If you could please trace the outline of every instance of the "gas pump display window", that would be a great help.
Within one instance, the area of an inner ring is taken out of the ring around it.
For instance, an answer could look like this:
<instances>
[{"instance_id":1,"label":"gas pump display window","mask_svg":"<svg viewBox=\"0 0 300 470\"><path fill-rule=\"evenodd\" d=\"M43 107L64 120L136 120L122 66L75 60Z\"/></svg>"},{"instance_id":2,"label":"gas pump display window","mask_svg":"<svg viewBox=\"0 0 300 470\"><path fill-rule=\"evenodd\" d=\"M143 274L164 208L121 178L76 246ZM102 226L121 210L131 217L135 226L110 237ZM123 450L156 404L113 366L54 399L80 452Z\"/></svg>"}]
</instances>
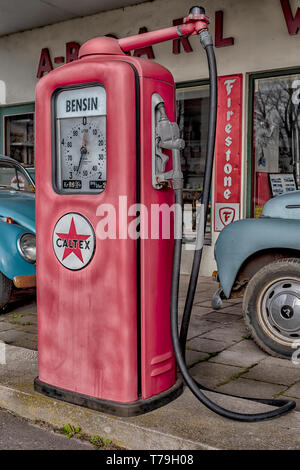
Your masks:
<instances>
[{"instance_id":1,"label":"gas pump display window","mask_svg":"<svg viewBox=\"0 0 300 470\"><path fill-rule=\"evenodd\" d=\"M106 183L106 92L104 87L99 85L63 89L58 92L55 97L55 182L56 190L60 193L68 194L75 193L100 193L105 189Z\"/></svg>"}]
</instances>

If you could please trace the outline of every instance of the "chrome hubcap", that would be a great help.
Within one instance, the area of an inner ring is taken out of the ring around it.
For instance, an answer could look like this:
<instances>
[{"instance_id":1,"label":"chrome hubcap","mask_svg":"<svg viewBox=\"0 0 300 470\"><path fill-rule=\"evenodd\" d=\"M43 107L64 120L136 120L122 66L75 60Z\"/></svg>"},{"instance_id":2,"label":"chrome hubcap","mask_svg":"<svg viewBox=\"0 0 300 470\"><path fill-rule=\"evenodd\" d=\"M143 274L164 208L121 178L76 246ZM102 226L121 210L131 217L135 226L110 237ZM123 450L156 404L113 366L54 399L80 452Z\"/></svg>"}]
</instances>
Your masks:
<instances>
[{"instance_id":1,"label":"chrome hubcap","mask_svg":"<svg viewBox=\"0 0 300 470\"><path fill-rule=\"evenodd\" d=\"M278 280L267 286L261 294L258 300L258 319L265 332L274 340L286 346L291 346L293 342L300 340L300 280L294 279L285 279Z\"/></svg>"}]
</instances>

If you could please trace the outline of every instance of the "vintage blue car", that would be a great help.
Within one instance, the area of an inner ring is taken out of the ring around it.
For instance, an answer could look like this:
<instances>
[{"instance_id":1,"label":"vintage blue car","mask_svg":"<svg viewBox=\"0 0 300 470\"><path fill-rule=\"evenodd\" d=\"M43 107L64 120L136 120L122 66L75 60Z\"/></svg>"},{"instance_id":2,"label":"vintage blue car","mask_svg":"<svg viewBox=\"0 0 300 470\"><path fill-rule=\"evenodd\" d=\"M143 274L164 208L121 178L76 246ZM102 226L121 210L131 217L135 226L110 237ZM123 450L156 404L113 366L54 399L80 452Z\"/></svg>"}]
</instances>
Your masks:
<instances>
[{"instance_id":1,"label":"vintage blue car","mask_svg":"<svg viewBox=\"0 0 300 470\"><path fill-rule=\"evenodd\" d=\"M260 218L240 220L225 227L221 233L215 245L215 254L218 270L218 279L220 283L220 288L216 293L212 301L213 308L222 308L222 298L243 296L243 312L246 323L253 338L261 348L270 354L282 357L290 357L296 348L300 348L300 191L294 191L269 200L265 205Z\"/></svg>"},{"instance_id":2,"label":"vintage blue car","mask_svg":"<svg viewBox=\"0 0 300 470\"><path fill-rule=\"evenodd\" d=\"M9 302L14 288L27 288L34 287L36 282L36 251L35 228L35 207L34 182L25 169L16 161L8 157L0 156L0 309Z\"/></svg>"}]
</instances>

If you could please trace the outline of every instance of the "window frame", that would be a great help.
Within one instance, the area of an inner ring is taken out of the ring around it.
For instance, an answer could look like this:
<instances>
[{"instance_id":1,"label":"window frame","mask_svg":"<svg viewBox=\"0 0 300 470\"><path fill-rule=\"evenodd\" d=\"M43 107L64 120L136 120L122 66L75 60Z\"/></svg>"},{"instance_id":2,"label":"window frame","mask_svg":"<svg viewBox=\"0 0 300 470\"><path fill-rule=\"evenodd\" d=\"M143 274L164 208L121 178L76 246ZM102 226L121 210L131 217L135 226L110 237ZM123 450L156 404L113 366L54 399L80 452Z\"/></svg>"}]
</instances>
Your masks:
<instances>
[{"instance_id":1,"label":"window frame","mask_svg":"<svg viewBox=\"0 0 300 470\"><path fill-rule=\"evenodd\" d=\"M28 102L30 103L8 105L0 106L0 152L2 155L6 155L6 151L5 146L6 146L5 125L5 118L25 114L33 114L34 121L35 123L35 102Z\"/></svg>"}]
</instances>

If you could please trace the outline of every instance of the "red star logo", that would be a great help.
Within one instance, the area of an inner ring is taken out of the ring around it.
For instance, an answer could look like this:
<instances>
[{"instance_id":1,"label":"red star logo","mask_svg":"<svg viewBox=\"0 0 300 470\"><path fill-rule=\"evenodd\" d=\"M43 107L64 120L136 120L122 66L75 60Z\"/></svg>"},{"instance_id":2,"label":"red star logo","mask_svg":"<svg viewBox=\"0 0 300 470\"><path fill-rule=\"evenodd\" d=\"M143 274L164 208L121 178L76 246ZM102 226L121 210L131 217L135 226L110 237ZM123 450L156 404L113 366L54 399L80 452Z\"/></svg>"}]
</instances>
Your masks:
<instances>
[{"instance_id":1,"label":"red star logo","mask_svg":"<svg viewBox=\"0 0 300 470\"><path fill-rule=\"evenodd\" d=\"M80 248L79 247L79 241L82 240L86 240L91 236L89 235L83 235L77 234L73 217L72 218L70 226L69 233L66 234L62 233L57 233L55 234L63 240L63 241L67 240L68 244L65 248L63 256L62 261L66 258L72 253L74 253L79 259L83 264L83 262L82 253Z\"/></svg>"}]
</instances>

